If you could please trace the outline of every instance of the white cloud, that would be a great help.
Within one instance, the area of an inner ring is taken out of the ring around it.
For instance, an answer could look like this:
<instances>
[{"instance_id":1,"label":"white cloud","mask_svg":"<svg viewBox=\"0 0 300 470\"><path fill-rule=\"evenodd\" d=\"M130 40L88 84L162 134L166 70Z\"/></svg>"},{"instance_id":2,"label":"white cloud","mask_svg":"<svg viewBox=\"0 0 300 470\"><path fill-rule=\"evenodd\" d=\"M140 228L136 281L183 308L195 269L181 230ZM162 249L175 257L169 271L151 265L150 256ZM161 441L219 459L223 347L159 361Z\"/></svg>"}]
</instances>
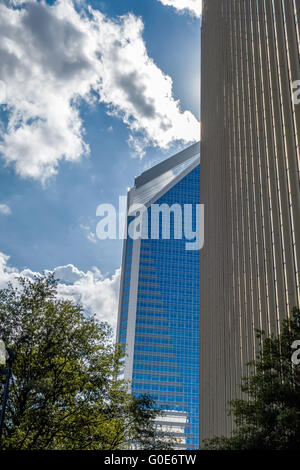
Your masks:
<instances>
[{"instance_id":1,"label":"white cloud","mask_svg":"<svg viewBox=\"0 0 300 470\"><path fill-rule=\"evenodd\" d=\"M163 5L175 7L174 8L181 12L186 10L192 15L200 18L202 11L202 0L159 0Z\"/></svg>"},{"instance_id":2,"label":"white cloud","mask_svg":"<svg viewBox=\"0 0 300 470\"><path fill-rule=\"evenodd\" d=\"M108 113L119 117L131 130L130 144L142 154L146 145L152 145L167 149L176 139L186 143L199 140L199 123L191 112L181 110L180 102L173 97L172 79L161 71L148 55L143 38L143 21L130 13L117 19L110 19L99 11L88 7L87 11L76 11L72 0L57 0L53 6L34 0L27 0L18 9L0 4L0 79L5 87L4 101L9 119L7 128L0 131L0 153L7 164L14 165L16 171L21 177L39 179L43 182L56 173L60 160L76 161L89 152L89 147L84 140L84 127L79 112L79 106L82 99L92 103L99 101L106 104Z\"/></svg>"},{"instance_id":3,"label":"white cloud","mask_svg":"<svg viewBox=\"0 0 300 470\"><path fill-rule=\"evenodd\" d=\"M57 278L61 281L58 286L58 292L61 297L70 299L83 305L85 310L96 314L100 320L109 322L114 327L116 326L118 305L118 300L120 276L120 269L116 270L114 274L110 277L106 277L95 267L88 271L81 271L70 263L69 265L55 268L54 271Z\"/></svg>"},{"instance_id":4,"label":"white cloud","mask_svg":"<svg viewBox=\"0 0 300 470\"><path fill-rule=\"evenodd\" d=\"M5 254L0 252L0 289L1 289L5 288L8 282L13 281L13 280L17 274L19 274L18 270L8 265L9 256L5 255Z\"/></svg>"},{"instance_id":5,"label":"white cloud","mask_svg":"<svg viewBox=\"0 0 300 470\"><path fill-rule=\"evenodd\" d=\"M90 242L94 243L98 243L97 242L96 234L91 230L90 226L81 224L80 227L86 234L86 237Z\"/></svg>"},{"instance_id":6,"label":"white cloud","mask_svg":"<svg viewBox=\"0 0 300 470\"><path fill-rule=\"evenodd\" d=\"M10 207L6 204L0 204L0 215L11 215L11 211Z\"/></svg>"},{"instance_id":7,"label":"white cloud","mask_svg":"<svg viewBox=\"0 0 300 470\"><path fill-rule=\"evenodd\" d=\"M54 270L56 276L59 280L58 289L59 296L64 299L68 299L81 304L86 312L90 312L96 315L102 321L106 321L111 324L114 328L116 327L118 304L119 285L120 279L120 269L116 270L114 274L110 277L106 277L95 267L85 272L70 264L69 265L57 267ZM6 287L8 282L16 283L16 276L20 275L31 278L36 274L28 268L21 271L9 265L9 257L0 251L0 289Z\"/></svg>"},{"instance_id":8,"label":"white cloud","mask_svg":"<svg viewBox=\"0 0 300 470\"><path fill-rule=\"evenodd\" d=\"M90 233L89 231L86 237L90 242L94 243L98 242L97 241L95 233L90 231Z\"/></svg>"}]
</instances>

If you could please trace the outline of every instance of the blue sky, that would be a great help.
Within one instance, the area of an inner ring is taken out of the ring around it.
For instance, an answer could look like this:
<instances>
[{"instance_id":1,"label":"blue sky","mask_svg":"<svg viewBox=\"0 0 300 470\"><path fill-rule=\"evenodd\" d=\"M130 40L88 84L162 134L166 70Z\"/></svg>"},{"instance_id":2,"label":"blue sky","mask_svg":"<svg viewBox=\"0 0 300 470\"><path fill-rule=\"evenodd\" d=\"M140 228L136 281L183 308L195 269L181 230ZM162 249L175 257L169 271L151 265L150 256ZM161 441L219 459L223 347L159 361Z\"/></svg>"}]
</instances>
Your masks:
<instances>
[{"instance_id":1,"label":"blue sky","mask_svg":"<svg viewBox=\"0 0 300 470\"><path fill-rule=\"evenodd\" d=\"M200 0L136 0L78 1L64 0L47 2L11 0L2 0L0 16L5 25L0 26L0 90L0 120L0 288L18 272L28 275L45 270L55 270L62 281L60 286L61 294L72 297L114 324L122 244L119 240L98 240L95 235L97 222L96 209L101 202L117 205L119 195L124 195L136 176L145 169L199 139L200 129Z\"/></svg>"}]
</instances>

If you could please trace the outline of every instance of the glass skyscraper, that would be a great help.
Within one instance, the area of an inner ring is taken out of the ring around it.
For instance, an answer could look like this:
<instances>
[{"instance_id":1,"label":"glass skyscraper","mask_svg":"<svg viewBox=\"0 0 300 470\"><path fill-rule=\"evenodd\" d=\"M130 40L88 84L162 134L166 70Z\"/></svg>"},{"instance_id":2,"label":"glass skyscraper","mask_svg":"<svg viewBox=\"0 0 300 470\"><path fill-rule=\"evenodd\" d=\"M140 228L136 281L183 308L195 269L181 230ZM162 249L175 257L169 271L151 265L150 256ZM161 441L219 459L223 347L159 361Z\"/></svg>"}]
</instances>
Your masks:
<instances>
[{"instance_id":1,"label":"glass skyscraper","mask_svg":"<svg viewBox=\"0 0 300 470\"><path fill-rule=\"evenodd\" d=\"M130 207L140 204L144 204L145 210L141 225L141 236L132 238L128 235L124 243L117 338L120 343L126 345L126 354L124 366L124 378L130 381L132 394L150 394L162 412L158 421L164 432L171 434L176 440L176 447L184 449L199 449L199 314L200 250L189 247L184 224L189 223L194 231L198 230L196 220L200 202L200 176L199 143L192 146L144 173L135 180L135 186L128 192L128 204L127 235L131 223L138 214L132 215ZM154 237L152 208L153 204L171 208L168 218L160 214L158 231ZM179 222L183 237L176 236L175 214L172 210L175 206L182 209L183 216ZM165 236L166 223L170 231L170 238ZM188 205L191 210L183 212Z\"/></svg>"}]
</instances>

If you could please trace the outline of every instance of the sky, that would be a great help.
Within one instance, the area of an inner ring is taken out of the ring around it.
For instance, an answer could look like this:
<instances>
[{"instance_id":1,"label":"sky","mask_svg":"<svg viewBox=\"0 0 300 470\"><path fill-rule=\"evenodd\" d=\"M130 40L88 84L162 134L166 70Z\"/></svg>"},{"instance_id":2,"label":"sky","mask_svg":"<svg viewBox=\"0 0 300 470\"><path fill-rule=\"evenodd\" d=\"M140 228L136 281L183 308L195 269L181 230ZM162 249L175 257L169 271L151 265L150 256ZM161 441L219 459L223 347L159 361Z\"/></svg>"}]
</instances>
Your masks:
<instances>
[{"instance_id":1,"label":"sky","mask_svg":"<svg viewBox=\"0 0 300 470\"><path fill-rule=\"evenodd\" d=\"M97 218L96 211L99 204L108 203L118 206L119 196L124 196L138 174L200 139L200 38L201 0L27 0L0 0L0 289L19 274L29 277L45 271L54 271L59 280L58 295L81 303L86 311L95 313L100 319L116 325L122 244L122 240L99 240L96 235Z\"/></svg>"}]
</instances>

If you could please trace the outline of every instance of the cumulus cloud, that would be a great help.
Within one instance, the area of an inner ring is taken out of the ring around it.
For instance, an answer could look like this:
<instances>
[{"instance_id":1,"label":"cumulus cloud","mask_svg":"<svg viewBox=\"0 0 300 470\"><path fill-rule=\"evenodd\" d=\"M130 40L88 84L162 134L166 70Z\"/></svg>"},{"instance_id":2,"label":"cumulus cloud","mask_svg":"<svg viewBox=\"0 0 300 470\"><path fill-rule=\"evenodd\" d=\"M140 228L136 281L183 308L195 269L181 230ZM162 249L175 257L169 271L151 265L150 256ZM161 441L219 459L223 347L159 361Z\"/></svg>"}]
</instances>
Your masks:
<instances>
[{"instance_id":1,"label":"cumulus cloud","mask_svg":"<svg viewBox=\"0 0 300 470\"><path fill-rule=\"evenodd\" d=\"M85 272L70 264L69 265L55 268L54 271L56 276L60 281L58 288L59 295L63 298L73 300L81 304L86 311L96 314L100 320L109 322L114 327L116 326L118 305L118 300L120 277L120 268L110 277L106 277L100 272L98 268L94 267L90 270Z\"/></svg>"},{"instance_id":2,"label":"cumulus cloud","mask_svg":"<svg viewBox=\"0 0 300 470\"><path fill-rule=\"evenodd\" d=\"M11 211L10 207L6 204L0 204L0 215L11 215Z\"/></svg>"},{"instance_id":3,"label":"cumulus cloud","mask_svg":"<svg viewBox=\"0 0 300 470\"><path fill-rule=\"evenodd\" d=\"M90 226L81 224L80 227L85 233L88 240L93 243L97 243L97 241L96 234L91 230Z\"/></svg>"},{"instance_id":4,"label":"cumulus cloud","mask_svg":"<svg viewBox=\"0 0 300 470\"><path fill-rule=\"evenodd\" d=\"M82 305L85 311L96 314L100 321L106 321L111 324L114 329L116 327L118 304L118 299L120 276L120 269L116 270L114 274L110 277L105 276L95 267L85 272L80 270L71 264L64 266L56 267L54 271L56 278L59 279L58 289L58 293L61 298L71 300ZM31 279L37 274L29 269L25 269L21 271L9 265L9 257L0 251L0 289L6 287L8 282L15 283L18 275L21 275Z\"/></svg>"},{"instance_id":5,"label":"cumulus cloud","mask_svg":"<svg viewBox=\"0 0 300 470\"><path fill-rule=\"evenodd\" d=\"M202 0L159 0L163 5L170 6L174 7L177 10L182 12L183 11L187 11L192 15L200 18L202 10Z\"/></svg>"},{"instance_id":6,"label":"cumulus cloud","mask_svg":"<svg viewBox=\"0 0 300 470\"><path fill-rule=\"evenodd\" d=\"M7 164L14 166L18 175L25 178L34 178L44 181L56 173L60 160L75 161L91 151L84 139L84 124L80 116L80 105L83 100L90 103L101 102L105 104L107 112L123 120L131 132L129 142L135 150L143 154L145 146L152 145L167 149L176 139L186 143L199 140L199 123L191 112L182 110L179 101L174 98L172 88L172 79L161 70L149 56L143 38L143 21L132 14L128 14L116 19L111 19L99 11L88 7L80 11L75 9L73 0L58 0L52 5L34 0L26 0L17 8L0 4L0 83L4 84L5 93L0 94L8 116L8 125L0 127L0 153Z\"/></svg>"}]
</instances>

